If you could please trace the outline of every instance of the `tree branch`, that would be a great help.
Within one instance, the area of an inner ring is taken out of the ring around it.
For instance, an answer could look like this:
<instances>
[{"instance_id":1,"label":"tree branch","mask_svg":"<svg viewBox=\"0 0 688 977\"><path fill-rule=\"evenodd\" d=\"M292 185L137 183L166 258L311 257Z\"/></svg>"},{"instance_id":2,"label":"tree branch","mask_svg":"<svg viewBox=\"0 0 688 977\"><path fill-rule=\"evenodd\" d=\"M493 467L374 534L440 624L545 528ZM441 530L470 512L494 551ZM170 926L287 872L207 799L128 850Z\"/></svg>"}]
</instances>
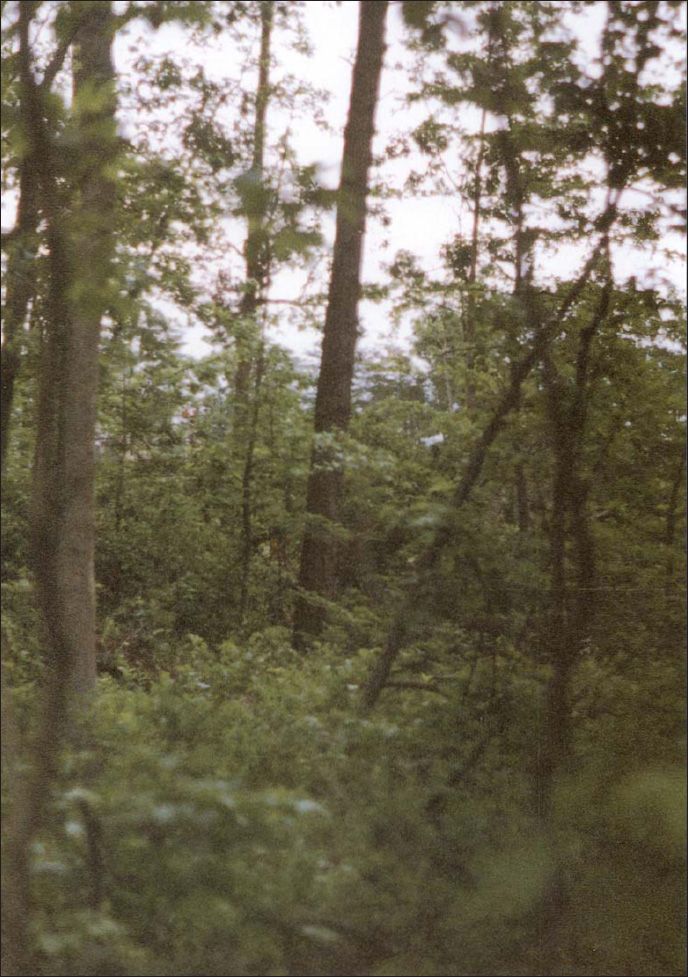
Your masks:
<instances>
[{"instance_id":1,"label":"tree branch","mask_svg":"<svg viewBox=\"0 0 688 977\"><path fill-rule=\"evenodd\" d=\"M59 43L55 54L44 72L43 77L38 87L43 91L47 91L51 86L57 76L64 65L68 52L75 41L81 28L81 20L73 25L66 35Z\"/></svg>"},{"instance_id":2,"label":"tree branch","mask_svg":"<svg viewBox=\"0 0 688 977\"><path fill-rule=\"evenodd\" d=\"M550 342L559 330L565 317L580 297L608 244L609 232L617 216L620 189L596 222L602 236L576 281L556 311L539 324L530 350L512 370L510 383L493 413L492 417L472 452L453 498L452 514L468 501L480 477L489 449L503 428L510 413L518 404L521 387L535 365L544 355ZM418 576L402 607L397 613L390 628L387 642L377 660L363 691L363 707L366 712L374 707L387 683L392 666L406 640L409 616L423 601L423 573L435 566L453 534L452 518L446 518L435 533L435 538L417 563ZM531 313L538 319L538 313L530 299Z\"/></svg>"}]
</instances>

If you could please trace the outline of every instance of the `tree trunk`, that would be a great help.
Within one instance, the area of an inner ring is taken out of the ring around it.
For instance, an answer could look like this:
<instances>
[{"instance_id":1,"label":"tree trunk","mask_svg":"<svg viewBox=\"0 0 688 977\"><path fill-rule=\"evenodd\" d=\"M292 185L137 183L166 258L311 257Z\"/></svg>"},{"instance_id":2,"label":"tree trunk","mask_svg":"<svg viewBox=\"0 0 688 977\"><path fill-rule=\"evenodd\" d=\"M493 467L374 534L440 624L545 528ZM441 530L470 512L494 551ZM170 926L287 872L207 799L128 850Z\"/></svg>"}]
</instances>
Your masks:
<instances>
[{"instance_id":1,"label":"tree trunk","mask_svg":"<svg viewBox=\"0 0 688 977\"><path fill-rule=\"evenodd\" d=\"M569 756L571 745L570 710L569 702L570 682L577 649L577 635L572 634L573 622L569 620L566 556L567 546L570 481L574 474L575 464L568 442L568 433L565 428L555 431L556 472L554 477L550 531L550 602L547 632L549 655L552 671L547 692L547 707L539 755L539 764L536 774L536 794L540 811L543 816L549 815L554 775ZM550 403L554 395L554 379L548 382Z\"/></svg>"},{"instance_id":2,"label":"tree trunk","mask_svg":"<svg viewBox=\"0 0 688 977\"><path fill-rule=\"evenodd\" d=\"M667 511L665 535L665 543L667 547L667 586L670 586L675 570L675 556L672 550L675 542L678 506L686 468L686 457L683 453L671 487Z\"/></svg>"},{"instance_id":3,"label":"tree trunk","mask_svg":"<svg viewBox=\"0 0 688 977\"><path fill-rule=\"evenodd\" d=\"M246 455L242 477L242 525L241 570L239 622L242 632L245 627L249 603L252 554L253 550L253 479L261 404L262 388L265 371L265 349L263 345L257 354L251 418L246 449Z\"/></svg>"},{"instance_id":4,"label":"tree trunk","mask_svg":"<svg viewBox=\"0 0 688 977\"><path fill-rule=\"evenodd\" d=\"M490 448L502 430L510 414L519 406L521 386L537 363L545 356L550 343L560 328L563 321L586 287L593 271L599 264L601 256L608 250L609 232L617 217L618 194L614 201L610 202L598 220L601 238L580 275L555 312L543 320L533 294L529 296L530 320L534 325L535 334L531 348L513 368L509 384L493 412L489 421L471 453L452 500L454 513L468 501L479 479ZM407 638L412 615L417 611L424 597L423 574L436 565L447 544L453 537L452 518L444 521L436 531L433 541L416 563L417 575L390 627L385 645L377 657L363 690L362 703L364 711L370 711L376 704L386 686L394 664Z\"/></svg>"},{"instance_id":5,"label":"tree trunk","mask_svg":"<svg viewBox=\"0 0 688 977\"><path fill-rule=\"evenodd\" d=\"M517 508L519 533L523 534L528 533L530 526L530 508L528 492L528 484L524 462L519 462L516 466L516 473L515 478L516 486Z\"/></svg>"},{"instance_id":6,"label":"tree trunk","mask_svg":"<svg viewBox=\"0 0 688 977\"><path fill-rule=\"evenodd\" d=\"M261 36L259 70L253 137L253 153L250 177L254 193L247 198L247 235L244 249L246 274L243 294L239 305L240 333L237 337L238 362L235 373L234 392L234 441L239 452L245 451L242 478L241 568L239 610L239 626L244 629L248 606L253 540L253 521L252 506L253 474L260 408L261 389L265 365L265 341L263 336L264 326L258 327L258 314L269 290L270 268L270 254L266 225L267 203L264 191L266 123L270 94L271 53L274 12L272 2L260 2ZM255 365L256 374L252 402L249 386L256 356L256 343L260 344Z\"/></svg>"},{"instance_id":7,"label":"tree trunk","mask_svg":"<svg viewBox=\"0 0 688 977\"><path fill-rule=\"evenodd\" d=\"M51 254L51 291L49 315L42 344L37 436L32 509L34 556L53 670L66 670L74 690L82 692L95 688L94 456L101 319L105 308L110 266L115 189L109 171L116 151L114 73L111 57L112 19L110 2L72 3L72 15L81 24L74 71L74 111L81 144L81 164L74 184L70 218L65 217L56 200L47 205L48 183L55 176L50 143L45 149L42 185Z\"/></svg>"},{"instance_id":8,"label":"tree trunk","mask_svg":"<svg viewBox=\"0 0 688 977\"><path fill-rule=\"evenodd\" d=\"M3 345L0 372L0 431L1 435L0 454L1 471L4 475L9 449L11 422L16 382L20 371L23 349L23 331L36 285L36 261L39 247L38 230L40 211L40 166L32 152L28 150L21 163L19 173L19 199L16 226L9 236L8 255L5 278L6 286L6 298L2 312ZM78 30L78 26L66 33L45 70L39 89L46 93L61 69Z\"/></svg>"},{"instance_id":9,"label":"tree trunk","mask_svg":"<svg viewBox=\"0 0 688 977\"><path fill-rule=\"evenodd\" d=\"M1 465L3 475L6 467L16 380L20 370L23 340L22 332L35 289L35 267L38 245L37 235L38 217L38 178L34 162L29 154L22 162L19 183L19 202L17 222L7 262L6 281L6 300L3 307L2 323L3 333L2 357L0 371Z\"/></svg>"},{"instance_id":10,"label":"tree trunk","mask_svg":"<svg viewBox=\"0 0 688 977\"><path fill-rule=\"evenodd\" d=\"M265 226L266 216L266 205L264 193L266 122L270 93L271 46L274 17L273 2L260 3L261 31L261 42L258 86L256 96L256 112L253 139L253 155L250 175L255 193L250 199L250 205L245 252L246 280L239 308L242 332L238 342L238 362L235 374L235 392L236 414L240 428L246 419L248 391L252 363L256 313L263 299L269 272L269 252Z\"/></svg>"},{"instance_id":11,"label":"tree trunk","mask_svg":"<svg viewBox=\"0 0 688 977\"><path fill-rule=\"evenodd\" d=\"M345 132L334 251L315 408L315 428L316 438L307 490L307 520L300 564L299 585L301 592L296 602L294 624L294 645L303 651L309 639L320 634L324 621L323 602L309 600L309 594L332 600L337 587L337 544L331 526L338 521L343 474L334 461L322 436L348 430L351 412L351 395L358 327L358 310L363 240L365 229L369 171L371 167L375 116L384 51L385 22L388 4L379 0L361 0L359 11L359 33L348 120Z\"/></svg>"},{"instance_id":12,"label":"tree trunk","mask_svg":"<svg viewBox=\"0 0 688 977\"><path fill-rule=\"evenodd\" d=\"M554 777L568 762L572 753L573 733L570 700L572 678L591 625L594 608L595 551L587 513L588 488L582 474L581 452L587 424L589 359L592 343L609 310L612 284L608 282L601 294L600 301L590 324L581 330L576 367L576 384L571 403L566 403L553 359L547 354L544 359L546 391L556 459L550 539L551 553L551 578L548 641L552 674L548 689L546 718L536 786L538 805L543 816L549 815ZM568 595L567 541L571 539L575 569L575 595Z\"/></svg>"},{"instance_id":13,"label":"tree trunk","mask_svg":"<svg viewBox=\"0 0 688 977\"><path fill-rule=\"evenodd\" d=\"M480 250L480 236L482 219L484 179L483 172L486 150L486 132L487 110L483 108L479 133L479 144L475 175L473 199L473 221L470 250L470 261L468 279L469 288L463 327L463 340L466 350L466 382L465 391L466 407L471 411L476 405L475 367L477 358L477 310L476 291ZM492 38L491 33L488 42L488 63L492 57Z\"/></svg>"},{"instance_id":14,"label":"tree trunk","mask_svg":"<svg viewBox=\"0 0 688 977\"><path fill-rule=\"evenodd\" d=\"M115 193L110 174L116 151L114 73L111 57L113 22L111 2L71 3L71 13L81 32L75 75L74 112L81 143L81 165L72 187L72 215L67 218L59 191L52 139L44 117L41 92L34 79L29 34L36 4L19 4L20 62L23 109L37 166L42 211L46 221L50 271L45 333L42 341L37 437L32 506L33 552L47 643L48 667L42 715L30 771L15 784L8 828L7 888L3 900L4 974L33 973L28 951L28 926L31 909L30 849L42 822L67 727L70 698L75 691L86 692L95 687L94 488L94 445L100 325L109 273Z\"/></svg>"}]
</instances>

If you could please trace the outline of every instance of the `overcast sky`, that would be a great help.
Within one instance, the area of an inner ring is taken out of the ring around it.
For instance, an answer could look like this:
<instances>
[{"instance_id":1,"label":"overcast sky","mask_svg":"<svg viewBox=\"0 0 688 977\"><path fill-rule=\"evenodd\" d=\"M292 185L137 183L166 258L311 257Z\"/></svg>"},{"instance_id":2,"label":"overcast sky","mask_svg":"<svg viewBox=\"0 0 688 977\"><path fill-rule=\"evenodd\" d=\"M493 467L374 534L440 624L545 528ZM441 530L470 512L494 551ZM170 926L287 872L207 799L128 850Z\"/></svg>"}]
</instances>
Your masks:
<instances>
[{"instance_id":1,"label":"overcast sky","mask_svg":"<svg viewBox=\"0 0 688 977\"><path fill-rule=\"evenodd\" d=\"M326 116L339 135L346 121L357 30L358 2L348 0L338 5L310 0L305 6L305 21L313 43L313 54L306 58L288 49L277 35L274 45L283 72L293 72L331 93ZM465 225L467 216L459 198L408 198L387 203L392 225L384 228L379 221L370 220L365 245L364 280L373 282L381 279L381 263L390 262L397 251L404 248L418 255L427 271L440 266L439 248ZM403 27L397 5L392 5L388 28L388 51L378 111L376 149L381 153L390 138L422 120L428 112L425 106L408 107L405 96L414 80L402 69L411 63L403 48ZM313 123L302 118L290 135L302 163L319 162L323 179L334 187L337 183L342 146L341 137L324 133ZM648 261L648 257L628 250L616 254L617 277L624 279L635 273L642 280L655 270L680 289L684 288L685 268L680 260L669 266L663 257ZM390 335L389 307L366 302L361 304L362 348L377 349ZM604 4L594 4L580 30L583 55L592 62L597 55L604 18ZM301 354L317 355L320 339L314 330L300 331L282 324L273 338ZM580 248L569 247L546 259L548 265L539 269L540 274L573 277L585 256ZM232 75L233 58L225 40L202 54L205 69L218 81ZM273 297L288 299L297 296L302 277L285 271L274 282ZM156 50L177 53L184 37L181 31L172 27L158 33L154 43ZM185 327L184 349L193 355L203 355L209 348L203 341L203 329ZM385 177L403 177L410 166L422 166L420 158L385 166ZM478 126L478 113L469 107L463 107L461 123L470 131ZM284 123L278 110L270 110L269 125L277 132ZM125 48L120 45L121 70L127 70ZM408 332L403 330L394 340L405 345L408 341ZM671 245L682 250L684 241L677 236ZM451 42L466 44L465 39L454 37Z\"/></svg>"},{"instance_id":2,"label":"overcast sky","mask_svg":"<svg viewBox=\"0 0 688 977\"><path fill-rule=\"evenodd\" d=\"M313 53L307 58L290 50L277 33L273 44L280 63L279 72L300 76L331 93L326 115L336 135L323 132L315 123L303 117L291 130L292 143L302 163L320 163L322 179L334 188L337 184L342 147L341 136L347 113L357 29L358 1L348 0L338 5L310 0L305 5L304 18L313 43ZM381 264L391 261L398 250L406 249L418 255L425 270L440 269L439 247L462 229L468 217L458 197L408 198L387 203L391 225L384 228L378 220L370 220L365 245L364 280L373 282L381 280ZM414 79L396 67L401 61L408 67L411 57L403 52L403 29L399 11L394 3L389 21L387 65L384 71L377 120L377 152L381 152L396 132L407 131L427 115L426 106L408 107L405 97ZM236 77L237 57L227 37L200 51L188 46L186 31L171 25L146 36L147 55L182 54L200 62L215 81ZM622 280L636 273L641 281L654 269L680 289L684 289L685 269L681 261L670 263L660 256L654 262L629 250L616 255L617 276ZM362 348L379 348L390 335L389 307L366 302L361 305ZM317 356L320 338L314 330L300 331L282 323L272 338L302 355ZM549 256L537 274L573 277L584 257L580 248L562 248L557 256ZM605 5L593 4L581 33L583 55L591 61L596 58ZM200 357L210 352L201 327L194 326L168 306L164 307L180 324L185 352ZM298 295L303 275L283 271L274 281L272 298L291 299ZM132 72L131 36L116 43L117 69L125 76ZM402 181L410 166L423 166L420 158L386 164L384 176ZM273 133L280 133L289 122L274 106L269 113L268 126ZM476 130L479 115L469 107L458 108L464 128ZM2 227L12 223L13 200L3 200ZM408 343L408 329L394 340L402 345ZM676 235L670 244L683 250L683 238ZM242 227L236 227L234 243L240 246ZM331 240L334 225L331 219L325 226ZM451 43L468 43L456 35ZM255 86L255 78L247 76L247 84Z\"/></svg>"}]
</instances>

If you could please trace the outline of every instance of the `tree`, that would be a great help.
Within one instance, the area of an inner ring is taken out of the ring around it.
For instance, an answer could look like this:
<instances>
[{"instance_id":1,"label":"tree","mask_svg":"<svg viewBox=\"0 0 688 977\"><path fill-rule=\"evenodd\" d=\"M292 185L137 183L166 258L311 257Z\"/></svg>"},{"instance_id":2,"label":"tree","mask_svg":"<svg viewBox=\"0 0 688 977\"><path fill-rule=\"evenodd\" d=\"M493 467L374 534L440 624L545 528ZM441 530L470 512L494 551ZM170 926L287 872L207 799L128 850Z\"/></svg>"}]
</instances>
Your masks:
<instances>
[{"instance_id":1,"label":"tree","mask_svg":"<svg viewBox=\"0 0 688 977\"><path fill-rule=\"evenodd\" d=\"M488 104L509 122L490 137L491 161L502 176L499 198L491 213L508 225L510 249L497 258L513 265L514 294L508 299L497 298L495 321L506 337L504 362L509 366L504 392L465 463L454 496L454 506L463 506L473 493L490 448L510 413L520 410L524 382L547 353L565 317L587 296L588 284L599 272L613 228L621 224L619 207L625 187L640 177L663 184L667 179L666 164L676 153L675 136L681 128L677 113L682 100L676 92L666 104L641 80L643 68L661 50L648 42L653 30L664 30L674 15L653 5L639 18L636 7L610 6L610 25L605 35L605 69L600 78L591 82L570 65L571 78L562 82L561 59L569 60L569 47L544 41L538 11L516 3L507 8L486 4L486 15L493 26L487 33L493 48L498 82L494 90L475 78L471 87L458 93L437 84L430 91L453 105L466 99ZM534 244L524 219L526 203L535 192L547 200L570 191L573 205L581 185L564 171L558 195L553 186L559 166L569 164L595 149L603 155L608 167L607 204L595 220L576 212L577 207L563 203L557 208L570 225L572 239L580 236L580 228L594 228L599 235L596 248L579 278L552 299L545 289L534 289L531 274L524 275L524 259ZM369 707L377 700L424 597L423 575L436 566L445 547L451 543L454 516L445 515L433 543L416 563L418 576L389 631L387 641L372 672L364 697ZM547 136L553 122L534 113L537 102L525 80L533 76L554 96L550 111L566 114L565 138L554 144ZM511 44L528 29L533 32L522 63L512 63ZM625 67L617 46L635 42L638 56L632 68ZM482 71L473 54L450 59L460 70ZM583 550L586 531L582 515L584 498L576 509L577 535ZM556 744L559 731L550 729L543 735ZM611 93L619 89L625 93L621 101L614 101ZM531 155L526 168L525 152Z\"/></svg>"},{"instance_id":2,"label":"tree","mask_svg":"<svg viewBox=\"0 0 688 977\"><path fill-rule=\"evenodd\" d=\"M39 172L40 164L26 147L31 144L31 133L25 133L22 155L18 163L18 199L16 223L12 231L3 236L3 249L9 253L5 281L5 299L2 310L3 337L0 373L0 428L1 434L0 457L3 474L6 467L15 389L21 366L24 340L22 333L36 288L36 267L39 245L38 227L40 214ZM46 68L39 86L43 96L47 94L62 68L79 29L79 25L71 24L64 31ZM6 108L8 112L16 112L16 86L11 77L4 82L10 94Z\"/></svg>"},{"instance_id":3,"label":"tree","mask_svg":"<svg viewBox=\"0 0 688 977\"><path fill-rule=\"evenodd\" d=\"M358 325L357 312L361 285L360 278L369 171L371 167L375 112L384 51L384 30L388 4L379 0L362 0L360 5L358 46L353 75L349 116L345 132L341 179L338 197L336 233L315 408L315 443L308 484L306 509L307 519L300 562L299 588L294 614L294 643L297 648L304 649L308 640L320 634L325 618L322 599L333 599L337 587L337 547L335 527L338 519L343 482L343 472L334 457L333 444L338 433L347 431L351 414L351 392Z\"/></svg>"},{"instance_id":4,"label":"tree","mask_svg":"<svg viewBox=\"0 0 688 977\"><path fill-rule=\"evenodd\" d=\"M50 297L42 343L32 522L34 558L53 672L80 693L95 686L94 455L101 319L106 309L111 278L112 226L115 203L113 176L116 152L114 73L110 51L114 29L110 4L73 4L69 13L80 25L80 40L74 61L74 132L81 150L71 175L67 213L55 187L59 171L57 155L44 118L40 94L33 81L29 51L23 52L27 120L35 137L34 152L41 157L41 189L48 228L51 263Z\"/></svg>"},{"instance_id":5,"label":"tree","mask_svg":"<svg viewBox=\"0 0 688 977\"><path fill-rule=\"evenodd\" d=\"M259 9L261 30L259 60L259 74L255 100L255 114L251 168L241 179L247 215L247 234L245 244L246 277L245 290L239 305L239 314L243 330L248 329L248 344L245 337L238 343L238 359L234 387L235 435L239 442L245 441L245 456L242 475L242 512L241 577L239 607L239 625L244 627L248 605L253 543L252 500L254 465L265 363L265 337L256 335L265 331L257 322L257 313L265 301L270 273L270 247L266 225L269 199L265 182L266 118L271 93L270 82L272 36L274 16L273 3L262 2ZM249 393L249 382L255 364L253 390Z\"/></svg>"},{"instance_id":6,"label":"tree","mask_svg":"<svg viewBox=\"0 0 688 977\"><path fill-rule=\"evenodd\" d=\"M3 973L85 974L600 973L684 973L684 663L685 302L667 276L682 209L684 102L678 54L680 3L399 3L408 31L394 64L411 109L370 177L373 113L383 50L384 6L245 2L64 3L3 3L3 204L17 201L25 161L35 177L35 235L22 216L2 242L5 330L12 316L21 339L3 512L3 813ZM336 201L288 133L304 115L319 124L318 96L280 58L285 46L309 56L303 26L351 14L359 28L328 308L319 209ZM406 233L410 193L445 196L440 206L456 218L443 245L400 249L380 283L361 288L361 242L370 198L392 245L398 218ZM355 351L358 295L413 332ZM317 321L326 318L321 375L272 339ZM75 45L73 98L63 98L68 71L46 86L44 69L65 45ZM92 688L92 592L86 587L95 514L98 683ZM310 534L317 578L292 617L293 596ZM109 49L115 30L130 69L117 82L118 136ZM204 325L212 350L197 358L183 345L185 324ZM34 563L29 552L29 490L35 453ZM160 43L183 41L183 52L159 53L151 29L166 24ZM20 257L33 277L28 308L21 290ZM599 59L583 35L598 27Z\"/></svg>"},{"instance_id":7,"label":"tree","mask_svg":"<svg viewBox=\"0 0 688 977\"><path fill-rule=\"evenodd\" d=\"M5 469L10 437L10 429L16 381L21 362L22 331L35 287L34 279L37 256L38 194L36 169L30 157L26 157L21 163L19 182L19 198L17 222L8 248L10 252L7 271L6 300L3 306L3 340L0 376L2 398L1 403L1 455L3 473Z\"/></svg>"},{"instance_id":8,"label":"tree","mask_svg":"<svg viewBox=\"0 0 688 977\"><path fill-rule=\"evenodd\" d=\"M115 201L113 171L117 153L115 119L116 101L111 50L114 23L111 3L71 3L68 14L79 27L79 44L75 55L73 125L81 154L73 162L66 200L62 197L61 168L42 93L35 80L30 36L36 5L28 2L19 7L20 57L23 114L38 172L41 208L45 218L50 259L50 280L42 347L32 518L33 552L46 640L48 664L44 712L36 746L34 768L17 790L12 811L9 880L2 934L7 940L8 973L26 973L27 928L30 906L30 845L41 823L67 721L69 701L74 693L92 692L96 682L94 546L95 542L94 453L101 320L106 306L111 274L112 218Z\"/></svg>"},{"instance_id":9,"label":"tree","mask_svg":"<svg viewBox=\"0 0 688 977\"><path fill-rule=\"evenodd\" d=\"M264 183L267 113L271 92L270 74L272 55L271 51L274 16L273 3L262 2L259 9L261 31L259 61L259 75L255 100L255 116L253 136L253 149L250 170L240 178L247 212L247 235L245 245L246 279L244 292L239 307L239 316L249 322L248 349L245 342L240 343L239 358L235 379L236 411L244 413L252 361L251 348L254 337L256 314L265 297L264 293L269 273L269 249L265 224L267 215L267 191Z\"/></svg>"}]
</instances>

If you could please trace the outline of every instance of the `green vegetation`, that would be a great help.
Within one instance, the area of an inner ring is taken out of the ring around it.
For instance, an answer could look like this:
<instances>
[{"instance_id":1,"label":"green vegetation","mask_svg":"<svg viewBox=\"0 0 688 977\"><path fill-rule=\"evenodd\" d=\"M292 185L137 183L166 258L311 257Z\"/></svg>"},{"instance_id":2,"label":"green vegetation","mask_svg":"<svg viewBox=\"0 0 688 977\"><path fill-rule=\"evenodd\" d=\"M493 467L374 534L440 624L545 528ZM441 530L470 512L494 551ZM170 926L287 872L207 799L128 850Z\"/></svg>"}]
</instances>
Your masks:
<instances>
[{"instance_id":1,"label":"green vegetation","mask_svg":"<svg viewBox=\"0 0 688 977\"><path fill-rule=\"evenodd\" d=\"M2 3L3 201L17 220L2 236L3 975L314 975L524 975L685 975L685 303L668 276L685 222L685 97L680 3L346 3L361 16L344 148L322 93L290 69L310 52L308 3ZM393 247L395 222L403 208L440 197L458 214L455 232L434 255L384 251L377 282L362 276L356 243L380 221ZM340 191L329 189L315 160L301 160L292 136L301 118L327 132L345 163ZM393 136L375 103L386 28L383 72L399 72L411 121ZM402 324L412 339L357 352L358 311ZM286 349L289 331L315 327L325 334L320 370ZM182 351L182 322L206 328L209 352L194 359ZM234 59L220 80L209 67L215 46ZM156 55L160 36L179 53ZM384 139L371 144L374 110Z\"/></svg>"}]
</instances>

